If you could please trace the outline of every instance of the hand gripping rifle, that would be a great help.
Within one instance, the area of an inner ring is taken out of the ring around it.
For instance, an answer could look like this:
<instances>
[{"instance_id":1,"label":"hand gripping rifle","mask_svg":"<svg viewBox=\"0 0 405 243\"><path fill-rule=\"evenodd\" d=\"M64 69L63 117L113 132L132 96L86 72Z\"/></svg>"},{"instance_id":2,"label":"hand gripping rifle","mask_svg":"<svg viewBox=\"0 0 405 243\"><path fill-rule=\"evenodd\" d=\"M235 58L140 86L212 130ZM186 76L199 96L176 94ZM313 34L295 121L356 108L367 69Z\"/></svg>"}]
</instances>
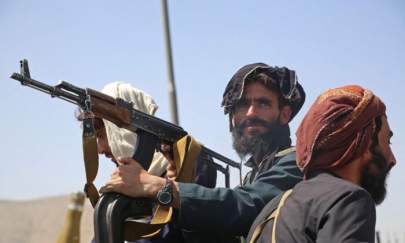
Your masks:
<instances>
[{"instance_id":1,"label":"hand gripping rifle","mask_svg":"<svg viewBox=\"0 0 405 243\"><path fill-rule=\"evenodd\" d=\"M21 84L35 89L77 105L86 113L112 122L118 126L137 133L139 142L133 158L141 164L144 169L148 169L155 151L160 149L163 145L173 153L173 145L189 134L178 126L140 111L133 108L132 103L126 101L119 98L114 98L89 88L83 89L62 80L58 85L51 86L31 78L28 65L28 61L25 59L20 61L20 73L12 73L11 78L21 82ZM151 200L144 198L133 198L117 193L106 193L100 196L93 182L98 172L98 164L97 143L92 116L83 118L83 150L87 183L85 187L86 194L95 209L94 217L95 239L97 243L120 243L126 240L133 240L138 237L157 232L156 228L149 229L143 225L135 224L134 219L144 216L151 215L152 207ZM225 168L216 163L212 162L216 169L225 174L226 185L229 186L229 166L241 169L239 164L199 144L201 150L200 154L204 154L228 164ZM147 230L130 228L134 225ZM133 231L143 231L136 236ZM155 215L160 213L155 211Z\"/></svg>"}]
</instances>

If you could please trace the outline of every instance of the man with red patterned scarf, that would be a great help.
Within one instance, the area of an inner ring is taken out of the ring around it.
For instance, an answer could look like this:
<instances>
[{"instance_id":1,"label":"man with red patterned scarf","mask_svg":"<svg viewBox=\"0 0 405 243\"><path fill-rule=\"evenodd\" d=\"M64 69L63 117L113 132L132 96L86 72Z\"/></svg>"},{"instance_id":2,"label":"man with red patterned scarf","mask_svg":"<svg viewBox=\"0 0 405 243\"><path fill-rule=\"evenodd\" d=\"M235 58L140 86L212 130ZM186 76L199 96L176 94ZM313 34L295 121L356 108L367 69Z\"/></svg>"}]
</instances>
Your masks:
<instances>
[{"instance_id":1,"label":"man with red patterned scarf","mask_svg":"<svg viewBox=\"0 0 405 243\"><path fill-rule=\"evenodd\" d=\"M390 169L397 163L390 147L390 139L393 134L388 124L384 103L370 91L361 87L352 85L328 90L319 96L301 123L297 132L297 164L304 173L305 180L297 184L293 189L277 197L267 204L252 226L248 238L248 242L374 242L376 217L375 206L379 204L384 200L386 193L386 179Z\"/></svg>"}]
</instances>

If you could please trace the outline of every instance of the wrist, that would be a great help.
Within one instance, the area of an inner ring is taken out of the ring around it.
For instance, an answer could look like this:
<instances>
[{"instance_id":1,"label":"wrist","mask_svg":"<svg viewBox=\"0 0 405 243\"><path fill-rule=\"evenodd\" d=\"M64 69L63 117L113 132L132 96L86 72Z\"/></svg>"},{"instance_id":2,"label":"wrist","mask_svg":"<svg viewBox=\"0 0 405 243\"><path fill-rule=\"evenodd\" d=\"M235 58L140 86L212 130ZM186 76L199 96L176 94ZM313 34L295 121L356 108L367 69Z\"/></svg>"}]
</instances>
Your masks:
<instances>
[{"instance_id":1,"label":"wrist","mask_svg":"<svg viewBox=\"0 0 405 243\"><path fill-rule=\"evenodd\" d=\"M147 183L144 183L144 188L146 196L146 197L150 198L155 199L160 189L164 187L165 183L166 183L165 178L163 178L155 176L150 176Z\"/></svg>"},{"instance_id":2,"label":"wrist","mask_svg":"<svg viewBox=\"0 0 405 243\"><path fill-rule=\"evenodd\" d=\"M180 201L179 184L175 181L173 179L172 183L173 181L173 200L172 205L173 207L178 209L179 207L180 209Z\"/></svg>"},{"instance_id":3,"label":"wrist","mask_svg":"<svg viewBox=\"0 0 405 243\"><path fill-rule=\"evenodd\" d=\"M162 195L162 191L168 192L171 194L171 198L170 203L169 205L175 208L179 208L180 206L179 193L179 186L177 182L169 178L165 178L157 177L157 179L155 183L155 186L150 191L151 193L149 194L151 198L155 199L159 204L163 204L159 201L158 196L159 198L159 191ZM169 191L167 187L171 188L169 189Z\"/></svg>"},{"instance_id":4,"label":"wrist","mask_svg":"<svg viewBox=\"0 0 405 243\"><path fill-rule=\"evenodd\" d=\"M169 179L166 176L165 184L158 192L156 196L156 199L157 203L163 206L171 206L171 205L173 201L173 182Z\"/></svg>"}]
</instances>

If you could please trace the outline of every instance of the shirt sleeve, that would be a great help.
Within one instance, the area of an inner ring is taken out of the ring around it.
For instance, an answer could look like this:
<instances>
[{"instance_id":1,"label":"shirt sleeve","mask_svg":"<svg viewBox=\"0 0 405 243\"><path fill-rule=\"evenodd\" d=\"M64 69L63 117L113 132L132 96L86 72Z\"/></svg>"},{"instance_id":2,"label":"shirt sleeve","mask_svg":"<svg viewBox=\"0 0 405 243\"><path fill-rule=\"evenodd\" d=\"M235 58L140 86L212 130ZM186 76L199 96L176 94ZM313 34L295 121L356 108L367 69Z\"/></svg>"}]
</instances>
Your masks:
<instances>
[{"instance_id":1,"label":"shirt sleeve","mask_svg":"<svg viewBox=\"0 0 405 243\"><path fill-rule=\"evenodd\" d=\"M376 221L375 205L369 194L363 190L357 190L343 195L338 201L334 203L328 211L324 215L321 220L317 238L317 242L330 242L353 243L368 242L366 243L374 242L375 238L375 219Z\"/></svg>"},{"instance_id":2,"label":"shirt sleeve","mask_svg":"<svg viewBox=\"0 0 405 243\"><path fill-rule=\"evenodd\" d=\"M253 221L259 213L266 203L283 191L293 187L297 183L302 180L302 174L296 166L295 157L295 153L286 156L281 159L267 171L259 175L257 179L251 184L246 186L239 186L233 189L225 188L218 188L212 189L194 184L184 183L179 183L181 204L178 217L178 224L183 228L195 231L204 231L217 232L226 235L239 235L246 236Z\"/></svg>"}]
</instances>

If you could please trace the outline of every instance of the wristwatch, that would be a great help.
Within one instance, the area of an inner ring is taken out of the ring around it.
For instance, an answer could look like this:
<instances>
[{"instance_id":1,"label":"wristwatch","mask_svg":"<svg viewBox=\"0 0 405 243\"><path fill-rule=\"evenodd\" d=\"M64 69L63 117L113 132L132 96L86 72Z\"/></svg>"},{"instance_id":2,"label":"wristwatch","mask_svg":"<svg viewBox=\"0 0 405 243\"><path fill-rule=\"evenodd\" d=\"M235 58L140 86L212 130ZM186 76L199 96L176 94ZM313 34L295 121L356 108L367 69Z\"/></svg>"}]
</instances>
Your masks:
<instances>
[{"instance_id":1,"label":"wristwatch","mask_svg":"<svg viewBox=\"0 0 405 243\"><path fill-rule=\"evenodd\" d=\"M157 194L156 199L159 204L164 206L168 206L172 203L173 199L173 186L172 181L167 178L166 177L166 182L164 186L159 190Z\"/></svg>"}]
</instances>

